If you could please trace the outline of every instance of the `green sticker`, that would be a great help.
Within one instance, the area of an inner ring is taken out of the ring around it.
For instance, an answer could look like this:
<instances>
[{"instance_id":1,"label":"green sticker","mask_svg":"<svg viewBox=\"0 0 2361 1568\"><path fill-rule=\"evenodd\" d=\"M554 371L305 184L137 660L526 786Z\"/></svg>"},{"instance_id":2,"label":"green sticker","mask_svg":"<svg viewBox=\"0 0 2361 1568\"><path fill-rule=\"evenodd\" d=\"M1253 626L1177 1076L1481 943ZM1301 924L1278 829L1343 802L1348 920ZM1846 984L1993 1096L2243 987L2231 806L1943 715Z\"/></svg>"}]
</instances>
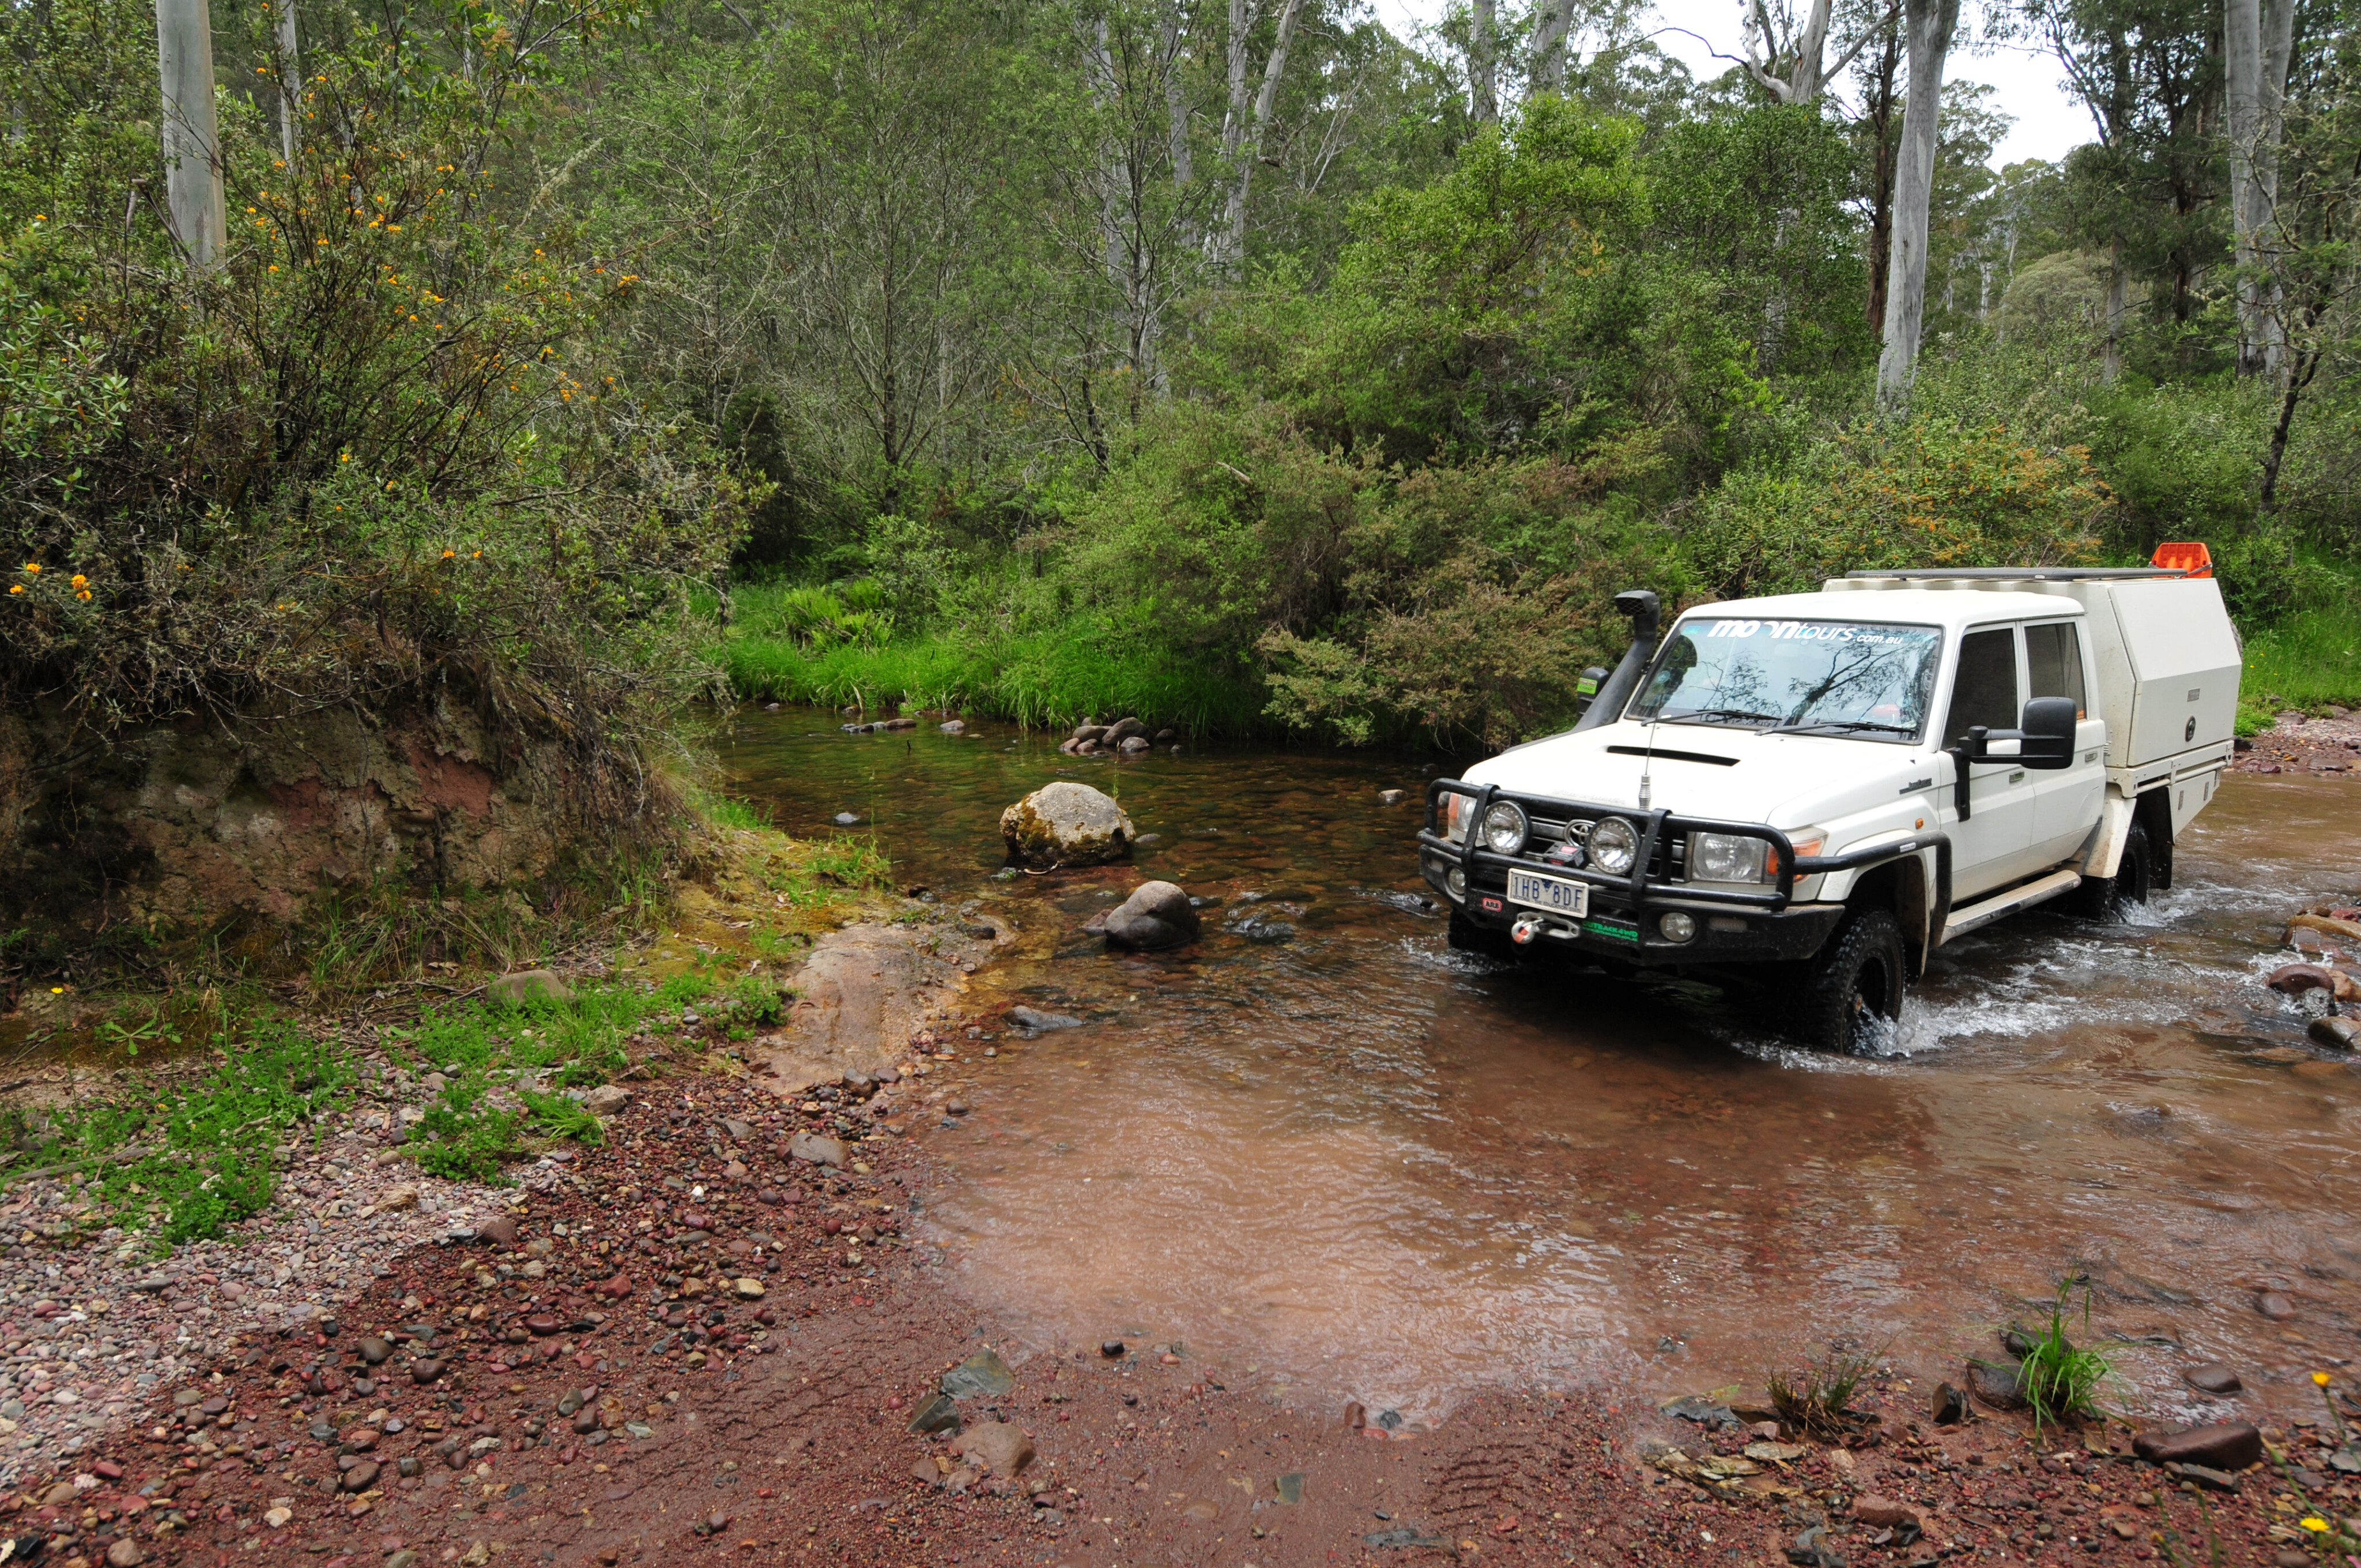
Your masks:
<instances>
[{"instance_id":1,"label":"green sticker","mask_svg":"<svg viewBox=\"0 0 2361 1568\"><path fill-rule=\"evenodd\" d=\"M1639 934L1636 927L1593 919L1585 921L1583 928L1591 935L1633 942L1638 940Z\"/></svg>"}]
</instances>

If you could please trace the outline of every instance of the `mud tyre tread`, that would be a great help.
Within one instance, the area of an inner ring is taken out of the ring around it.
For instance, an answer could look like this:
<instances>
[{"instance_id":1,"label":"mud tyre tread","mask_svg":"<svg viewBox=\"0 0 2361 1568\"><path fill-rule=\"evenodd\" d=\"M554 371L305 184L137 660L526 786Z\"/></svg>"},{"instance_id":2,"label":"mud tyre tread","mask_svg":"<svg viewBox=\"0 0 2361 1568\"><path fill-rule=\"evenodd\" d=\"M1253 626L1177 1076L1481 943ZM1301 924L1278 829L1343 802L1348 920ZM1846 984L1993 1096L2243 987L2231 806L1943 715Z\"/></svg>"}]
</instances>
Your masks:
<instances>
[{"instance_id":1,"label":"mud tyre tread","mask_svg":"<svg viewBox=\"0 0 2361 1568\"><path fill-rule=\"evenodd\" d=\"M1860 1044L1872 1017L1899 1021L1908 970L1900 924L1889 910L1870 907L1850 913L1817 956L1803 964L1789 991L1784 1030L1803 1044L1820 1050L1850 1051Z\"/></svg>"}]
</instances>

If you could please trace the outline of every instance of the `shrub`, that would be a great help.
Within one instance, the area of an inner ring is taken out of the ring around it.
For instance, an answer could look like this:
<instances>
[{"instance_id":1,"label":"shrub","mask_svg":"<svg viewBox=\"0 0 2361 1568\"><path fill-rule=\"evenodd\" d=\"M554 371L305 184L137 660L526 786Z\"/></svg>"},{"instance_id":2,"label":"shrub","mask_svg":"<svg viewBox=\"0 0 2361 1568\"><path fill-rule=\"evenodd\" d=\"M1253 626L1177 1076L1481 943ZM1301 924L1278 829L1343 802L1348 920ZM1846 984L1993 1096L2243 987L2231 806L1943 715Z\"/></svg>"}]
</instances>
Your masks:
<instances>
[{"instance_id":1,"label":"shrub","mask_svg":"<svg viewBox=\"0 0 2361 1568\"><path fill-rule=\"evenodd\" d=\"M1872 426L1814 444L1794 464L1735 473L1700 504L1682 543L1699 577L1723 598L1804 591L1852 569L2066 564L2096 560L2112 500L2081 448L2044 449L2016 438L2004 426L1972 429L1923 417L1888 433Z\"/></svg>"}]
</instances>

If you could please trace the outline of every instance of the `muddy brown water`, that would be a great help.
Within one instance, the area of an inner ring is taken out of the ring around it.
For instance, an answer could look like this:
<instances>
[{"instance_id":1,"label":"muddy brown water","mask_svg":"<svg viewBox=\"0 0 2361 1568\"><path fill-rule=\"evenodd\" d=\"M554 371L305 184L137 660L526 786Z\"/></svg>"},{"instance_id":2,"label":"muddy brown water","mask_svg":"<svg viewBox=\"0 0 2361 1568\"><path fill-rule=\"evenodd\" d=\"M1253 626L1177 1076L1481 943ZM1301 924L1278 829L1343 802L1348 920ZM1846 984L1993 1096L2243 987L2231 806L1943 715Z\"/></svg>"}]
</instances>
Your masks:
<instances>
[{"instance_id":1,"label":"muddy brown water","mask_svg":"<svg viewBox=\"0 0 2361 1568\"><path fill-rule=\"evenodd\" d=\"M735 784L796 834L827 834L845 810L893 856L897 880L1016 927L1019 954L979 976L973 1003L1007 1000L1085 1019L1081 1029L961 1043L971 1115L924 1133L952 1176L929 1212L930 1235L968 1295L1049 1343L1180 1342L1290 1402L1354 1399L1429 1423L1482 1386L1598 1384L1652 1398L1748 1384L1841 1342L1944 1376L2079 1276L2074 1332L2115 1352L2111 1405L2184 1419L2228 1408L2188 1389L2181 1370L2221 1359L2247 1379L2246 1409L2306 1409L2307 1373L2360 1354L2361 1072L2305 1043L2305 1014L2262 987L2292 909L2352 896L2361 874L2361 795L2334 780L2232 777L2179 848L2177 885L2127 924L2099 926L2034 912L1947 947L1882 1055L1837 1057L1790 1049L1763 1027L1756 997L1691 980L1620 981L1571 967L1504 968L1454 953L1415 874L1411 840L1428 764L1408 758L1237 749L1078 762L1013 729L847 737L829 713L746 713L727 749ZM1057 777L1116 793L1148 840L1132 867L999 879L1002 806ZM1111 955L1082 924L1148 875L1211 899L1203 943L1174 956ZM2261 1294L2284 1296L2293 1318L2265 1317Z\"/></svg>"}]
</instances>

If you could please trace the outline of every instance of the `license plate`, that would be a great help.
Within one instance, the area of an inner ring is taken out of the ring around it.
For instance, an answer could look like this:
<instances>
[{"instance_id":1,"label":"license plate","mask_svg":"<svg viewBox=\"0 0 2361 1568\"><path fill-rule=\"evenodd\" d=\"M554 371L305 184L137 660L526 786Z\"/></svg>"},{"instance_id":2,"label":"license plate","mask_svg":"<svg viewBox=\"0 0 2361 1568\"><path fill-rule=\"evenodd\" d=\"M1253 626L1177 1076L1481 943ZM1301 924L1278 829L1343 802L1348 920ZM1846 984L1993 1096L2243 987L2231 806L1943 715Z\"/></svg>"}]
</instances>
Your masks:
<instances>
[{"instance_id":1,"label":"license plate","mask_svg":"<svg viewBox=\"0 0 2361 1568\"><path fill-rule=\"evenodd\" d=\"M1507 897L1510 903L1532 906L1578 918L1587 914L1588 888L1587 884L1512 869L1508 872Z\"/></svg>"}]
</instances>

